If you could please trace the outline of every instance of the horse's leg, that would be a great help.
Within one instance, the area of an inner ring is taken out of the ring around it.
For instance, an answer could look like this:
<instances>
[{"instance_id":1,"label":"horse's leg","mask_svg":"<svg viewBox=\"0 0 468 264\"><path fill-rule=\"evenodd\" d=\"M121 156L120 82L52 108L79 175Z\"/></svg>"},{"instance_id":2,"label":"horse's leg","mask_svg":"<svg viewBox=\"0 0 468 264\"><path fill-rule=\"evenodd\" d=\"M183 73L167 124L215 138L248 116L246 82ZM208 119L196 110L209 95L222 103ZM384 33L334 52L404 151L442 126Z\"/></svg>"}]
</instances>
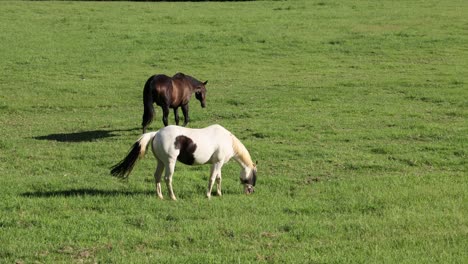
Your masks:
<instances>
[{"instance_id":1,"label":"horse's leg","mask_svg":"<svg viewBox=\"0 0 468 264\"><path fill-rule=\"evenodd\" d=\"M161 190L161 179L164 168L164 164L158 158L157 163L158 161L157 166L154 176L155 177L156 191L157 196L161 199L163 199L163 196Z\"/></svg>"},{"instance_id":2,"label":"horse's leg","mask_svg":"<svg viewBox=\"0 0 468 264\"><path fill-rule=\"evenodd\" d=\"M184 117L184 126L183 124L184 128L188 123L190 120L188 112L189 110L189 105L187 104L181 106Z\"/></svg>"},{"instance_id":3,"label":"horse's leg","mask_svg":"<svg viewBox=\"0 0 468 264\"><path fill-rule=\"evenodd\" d=\"M211 171L208 186L207 194L207 198L211 198L211 193L216 177L220 172L222 164L222 162L216 162L218 163L214 163L211 167Z\"/></svg>"},{"instance_id":4,"label":"horse's leg","mask_svg":"<svg viewBox=\"0 0 468 264\"><path fill-rule=\"evenodd\" d=\"M219 172L216 177L217 189L217 194L218 196L222 196L221 187L222 178L221 175L221 170L219 170Z\"/></svg>"},{"instance_id":5,"label":"horse's leg","mask_svg":"<svg viewBox=\"0 0 468 264\"><path fill-rule=\"evenodd\" d=\"M178 107L175 107L174 109L174 113L176 125L179 125L179 119L180 121L178 111Z\"/></svg>"},{"instance_id":6,"label":"horse's leg","mask_svg":"<svg viewBox=\"0 0 468 264\"><path fill-rule=\"evenodd\" d=\"M173 191L172 184L172 177L174 173L175 165L175 160L169 160L165 167L165 180L169 193L171 199L173 200L177 200L175 195Z\"/></svg>"},{"instance_id":7,"label":"horse's leg","mask_svg":"<svg viewBox=\"0 0 468 264\"><path fill-rule=\"evenodd\" d=\"M169 106L161 106L163 113L163 122L165 126L168 126L168 120L169 110Z\"/></svg>"}]
</instances>

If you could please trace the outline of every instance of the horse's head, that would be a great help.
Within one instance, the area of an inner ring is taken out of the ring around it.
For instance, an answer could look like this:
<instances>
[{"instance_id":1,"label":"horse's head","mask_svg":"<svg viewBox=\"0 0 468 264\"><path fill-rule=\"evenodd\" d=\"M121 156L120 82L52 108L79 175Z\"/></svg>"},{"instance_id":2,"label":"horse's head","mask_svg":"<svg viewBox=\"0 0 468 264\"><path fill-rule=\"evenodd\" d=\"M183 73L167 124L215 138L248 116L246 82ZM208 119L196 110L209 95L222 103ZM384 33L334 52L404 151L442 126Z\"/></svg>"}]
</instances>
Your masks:
<instances>
[{"instance_id":1,"label":"horse's head","mask_svg":"<svg viewBox=\"0 0 468 264\"><path fill-rule=\"evenodd\" d=\"M241 170L240 181L242 182L240 183L244 185L244 193L248 195L253 193L256 182L257 174L257 169L255 164L254 163L253 167L244 169Z\"/></svg>"},{"instance_id":2,"label":"horse's head","mask_svg":"<svg viewBox=\"0 0 468 264\"><path fill-rule=\"evenodd\" d=\"M204 81L206 82L200 82L198 86L195 89L195 95L196 99L200 101L202 109L206 107L206 89L205 85L206 85L208 81Z\"/></svg>"}]
</instances>

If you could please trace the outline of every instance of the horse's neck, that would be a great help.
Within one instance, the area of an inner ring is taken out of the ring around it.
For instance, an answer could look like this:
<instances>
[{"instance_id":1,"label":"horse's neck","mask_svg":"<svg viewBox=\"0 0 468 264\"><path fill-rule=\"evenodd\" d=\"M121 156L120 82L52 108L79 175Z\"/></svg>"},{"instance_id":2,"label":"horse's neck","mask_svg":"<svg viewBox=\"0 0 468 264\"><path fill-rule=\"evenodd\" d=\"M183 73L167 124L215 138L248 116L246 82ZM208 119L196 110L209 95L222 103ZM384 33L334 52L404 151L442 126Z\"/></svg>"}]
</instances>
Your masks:
<instances>
[{"instance_id":1,"label":"horse's neck","mask_svg":"<svg viewBox=\"0 0 468 264\"><path fill-rule=\"evenodd\" d=\"M179 73L178 73L176 78L173 77L173 82L174 80L181 86L178 88L183 89L184 87L188 87L191 95L192 94L196 91L195 90L196 86L194 84L193 77Z\"/></svg>"},{"instance_id":2,"label":"horse's neck","mask_svg":"<svg viewBox=\"0 0 468 264\"><path fill-rule=\"evenodd\" d=\"M196 88L196 86L194 86L191 82L187 80L187 85L189 88L191 94L193 94L195 92Z\"/></svg>"},{"instance_id":3,"label":"horse's neck","mask_svg":"<svg viewBox=\"0 0 468 264\"><path fill-rule=\"evenodd\" d=\"M247 164L249 163L247 163L236 155L234 155L233 158L239 165L242 169L246 170L250 168L252 167Z\"/></svg>"},{"instance_id":4,"label":"horse's neck","mask_svg":"<svg viewBox=\"0 0 468 264\"><path fill-rule=\"evenodd\" d=\"M232 143L234 155L233 153L233 159L237 161L241 167L242 166L245 170L245 168L251 168L253 167L253 163L251 159L251 157L249 153L245 147L236 137L232 135Z\"/></svg>"}]
</instances>

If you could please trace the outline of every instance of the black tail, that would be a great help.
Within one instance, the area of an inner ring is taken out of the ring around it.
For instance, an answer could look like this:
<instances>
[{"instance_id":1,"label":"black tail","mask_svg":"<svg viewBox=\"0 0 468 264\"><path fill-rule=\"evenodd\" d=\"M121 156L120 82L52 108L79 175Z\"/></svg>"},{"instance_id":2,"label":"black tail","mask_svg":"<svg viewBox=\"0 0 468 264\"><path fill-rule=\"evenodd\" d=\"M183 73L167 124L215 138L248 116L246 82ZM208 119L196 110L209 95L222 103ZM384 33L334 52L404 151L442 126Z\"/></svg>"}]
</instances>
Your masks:
<instances>
[{"instance_id":1,"label":"black tail","mask_svg":"<svg viewBox=\"0 0 468 264\"><path fill-rule=\"evenodd\" d=\"M144 89L143 94L143 98L144 112L142 120L143 133L147 132L146 131L146 127L152 122L154 115L154 109L153 105L152 90L151 88L154 75L153 77L149 78L146 83Z\"/></svg>"},{"instance_id":2,"label":"black tail","mask_svg":"<svg viewBox=\"0 0 468 264\"><path fill-rule=\"evenodd\" d=\"M111 168L111 175L121 178L127 178L131 172L136 163L139 158L144 156L148 145L153 139L158 132L151 132L143 134L133 145L125 158Z\"/></svg>"},{"instance_id":3,"label":"black tail","mask_svg":"<svg viewBox=\"0 0 468 264\"><path fill-rule=\"evenodd\" d=\"M116 177L123 178L127 178L137 161L140 155L141 146L139 141L134 144L125 158L111 168L111 174Z\"/></svg>"}]
</instances>

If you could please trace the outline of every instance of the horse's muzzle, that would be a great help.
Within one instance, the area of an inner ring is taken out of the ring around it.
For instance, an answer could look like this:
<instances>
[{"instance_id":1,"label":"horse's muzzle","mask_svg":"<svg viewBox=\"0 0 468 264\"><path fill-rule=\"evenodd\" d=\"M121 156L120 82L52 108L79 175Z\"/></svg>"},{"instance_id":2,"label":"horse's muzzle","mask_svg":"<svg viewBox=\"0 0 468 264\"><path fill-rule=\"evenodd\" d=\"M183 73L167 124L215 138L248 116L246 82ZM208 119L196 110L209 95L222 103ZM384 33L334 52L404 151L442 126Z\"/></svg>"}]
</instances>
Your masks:
<instances>
[{"instance_id":1,"label":"horse's muzzle","mask_svg":"<svg viewBox=\"0 0 468 264\"><path fill-rule=\"evenodd\" d=\"M253 191L255 191L253 186L251 185L245 185L244 190L244 191L246 195L250 195L251 194L255 192Z\"/></svg>"},{"instance_id":2,"label":"horse's muzzle","mask_svg":"<svg viewBox=\"0 0 468 264\"><path fill-rule=\"evenodd\" d=\"M201 106L203 108L207 107L206 106L206 103L203 103L202 101Z\"/></svg>"}]
</instances>

